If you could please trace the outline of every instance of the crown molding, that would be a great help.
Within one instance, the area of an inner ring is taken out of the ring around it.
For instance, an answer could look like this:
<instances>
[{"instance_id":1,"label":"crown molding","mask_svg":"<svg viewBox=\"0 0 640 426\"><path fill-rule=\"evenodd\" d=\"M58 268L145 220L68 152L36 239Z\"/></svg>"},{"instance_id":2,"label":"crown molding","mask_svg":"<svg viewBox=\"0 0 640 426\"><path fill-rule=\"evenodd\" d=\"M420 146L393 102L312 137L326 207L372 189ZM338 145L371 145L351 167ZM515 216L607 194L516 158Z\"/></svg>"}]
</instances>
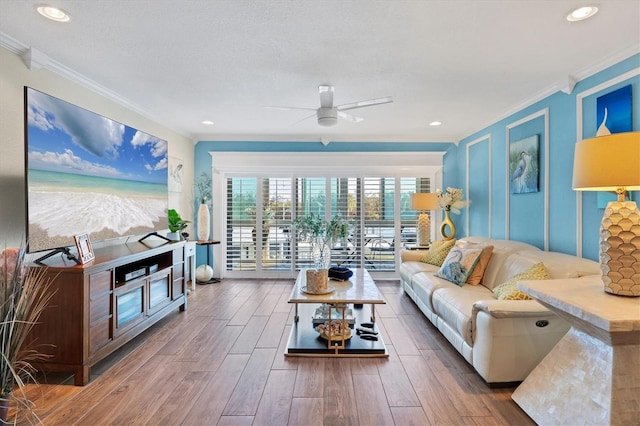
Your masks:
<instances>
[{"instance_id":1,"label":"crown molding","mask_svg":"<svg viewBox=\"0 0 640 426\"><path fill-rule=\"evenodd\" d=\"M574 88L577 83L610 67L636 54L640 53L640 44L636 44L613 54L591 66L566 77L566 80L557 82L553 85L516 104L476 131L461 139L467 138L474 134L483 130L496 123L505 119L546 98L559 91L561 91L567 94L571 94Z\"/></svg>"},{"instance_id":2,"label":"crown molding","mask_svg":"<svg viewBox=\"0 0 640 426\"><path fill-rule=\"evenodd\" d=\"M21 57L27 68L31 71L35 71L41 69L45 69L54 73L99 95L117 104L157 123L163 123L160 119L138 105L121 96L93 80L53 59L44 53L19 41L0 31L0 46ZM191 135L186 135L174 129L170 129L190 139Z\"/></svg>"}]
</instances>

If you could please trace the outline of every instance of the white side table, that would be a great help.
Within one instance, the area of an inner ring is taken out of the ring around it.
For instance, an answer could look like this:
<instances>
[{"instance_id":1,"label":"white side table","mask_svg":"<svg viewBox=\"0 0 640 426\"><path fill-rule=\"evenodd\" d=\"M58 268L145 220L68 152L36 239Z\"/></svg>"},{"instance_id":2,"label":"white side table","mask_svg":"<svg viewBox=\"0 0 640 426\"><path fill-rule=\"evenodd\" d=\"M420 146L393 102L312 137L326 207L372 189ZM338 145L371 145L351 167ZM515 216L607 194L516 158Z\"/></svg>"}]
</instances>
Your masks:
<instances>
[{"instance_id":1,"label":"white side table","mask_svg":"<svg viewBox=\"0 0 640 426\"><path fill-rule=\"evenodd\" d=\"M606 293L599 275L577 279L570 279L539 281L523 281L518 283L518 288L527 293L572 325L569 331L512 394L512 398L537 424L582 424L613 425L640 424L640 324L640 298L616 296Z\"/></svg>"}]
</instances>

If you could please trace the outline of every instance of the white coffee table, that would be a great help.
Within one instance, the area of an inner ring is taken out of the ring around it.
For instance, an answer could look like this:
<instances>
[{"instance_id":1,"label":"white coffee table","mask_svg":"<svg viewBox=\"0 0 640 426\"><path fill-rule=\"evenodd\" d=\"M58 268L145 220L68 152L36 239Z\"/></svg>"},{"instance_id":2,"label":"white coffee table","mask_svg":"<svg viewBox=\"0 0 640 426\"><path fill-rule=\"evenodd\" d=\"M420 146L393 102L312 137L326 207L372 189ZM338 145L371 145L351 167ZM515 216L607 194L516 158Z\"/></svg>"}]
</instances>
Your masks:
<instances>
[{"instance_id":1,"label":"white coffee table","mask_svg":"<svg viewBox=\"0 0 640 426\"><path fill-rule=\"evenodd\" d=\"M306 270L302 270L299 274L288 301L295 304L295 314L285 356L327 356L350 357L389 357L382 337L375 323L375 305L386 303L370 275L366 269L354 268L352 277L347 281L329 281L329 286L334 288L332 292L322 295L308 294L302 290L306 285ZM335 307L340 310L351 304L356 327L363 323L373 323L374 329L377 333L378 341L367 340L358 335L354 328L349 339L330 342L320 336L313 326L312 318L315 311L318 306L325 303Z\"/></svg>"}]
</instances>

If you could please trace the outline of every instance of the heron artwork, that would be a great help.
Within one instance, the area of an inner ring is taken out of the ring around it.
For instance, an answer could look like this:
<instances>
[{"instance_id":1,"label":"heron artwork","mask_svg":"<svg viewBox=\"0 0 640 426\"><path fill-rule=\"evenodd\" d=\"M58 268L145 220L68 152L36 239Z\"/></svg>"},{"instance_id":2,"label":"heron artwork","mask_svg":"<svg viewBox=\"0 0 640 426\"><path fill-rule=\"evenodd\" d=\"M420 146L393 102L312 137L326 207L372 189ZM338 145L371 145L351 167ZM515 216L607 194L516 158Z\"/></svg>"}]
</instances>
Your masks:
<instances>
[{"instance_id":1,"label":"heron artwork","mask_svg":"<svg viewBox=\"0 0 640 426\"><path fill-rule=\"evenodd\" d=\"M538 140L537 135L511 144L510 151L510 170L511 194L538 192Z\"/></svg>"},{"instance_id":2,"label":"heron artwork","mask_svg":"<svg viewBox=\"0 0 640 426\"><path fill-rule=\"evenodd\" d=\"M518 165L516 169L512 175L512 181L515 186L518 193L523 192L527 170L527 166L528 164L527 160L528 152L522 151L520 155L520 159Z\"/></svg>"}]
</instances>

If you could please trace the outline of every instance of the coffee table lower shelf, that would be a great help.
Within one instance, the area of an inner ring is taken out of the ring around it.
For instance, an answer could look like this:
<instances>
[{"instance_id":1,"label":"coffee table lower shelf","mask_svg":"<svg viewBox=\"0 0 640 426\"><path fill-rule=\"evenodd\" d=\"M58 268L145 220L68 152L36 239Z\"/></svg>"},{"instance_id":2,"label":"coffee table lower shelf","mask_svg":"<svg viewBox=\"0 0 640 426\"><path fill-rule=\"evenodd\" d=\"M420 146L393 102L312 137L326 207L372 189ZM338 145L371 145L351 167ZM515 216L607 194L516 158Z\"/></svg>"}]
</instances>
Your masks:
<instances>
[{"instance_id":1,"label":"coffee table lower shelf","mask_svg":"<svg viewBox=\"0 0 640 426\"><path fill-rule=\"evenodd\" d=\"M378 332L378 341L366 340L357 335L355 328L361 323L370 321L370 311L367 305L354 310L355 325L350 339L346 340L344 349L329 348L327 340L320 337L318 332L313 328L311 313L320 305L312 304L306 304L300 310L299 322L293 322L285 355L289 357L389 357L382 336L376 326L374 330ZM331 344L341 345L343 341L338 341Z\"/></svg>"}]
</instances>

